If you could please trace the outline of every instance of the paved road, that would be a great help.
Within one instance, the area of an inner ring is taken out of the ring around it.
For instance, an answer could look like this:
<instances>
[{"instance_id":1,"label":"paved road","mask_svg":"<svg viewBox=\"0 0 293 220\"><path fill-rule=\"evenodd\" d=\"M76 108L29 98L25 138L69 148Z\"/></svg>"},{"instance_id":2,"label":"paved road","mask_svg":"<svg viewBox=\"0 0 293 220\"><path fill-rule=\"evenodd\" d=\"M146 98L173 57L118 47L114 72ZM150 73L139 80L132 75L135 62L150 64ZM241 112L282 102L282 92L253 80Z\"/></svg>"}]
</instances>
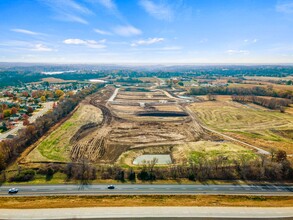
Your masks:
<instances>
[{"instance_id":1,"label":"paved road","mask_svg":"<svg viewBox=\"0 0 293 220\"><path fill-rule=\"evenodd\" d=\"M43 115L49 111L53 106L53 102L45 102L47 103L43 103L43 107L37 112L33 113L33 114L29 119L30 122L32 123L39 117ZM14 135L16 135L18 130L22 129L24 127L22 121L20 121L14 128L4 133L1 133L0 136L0 140L5 139L11 134Z\"/></svg>"},{"instance_id":2,"label":"paved road","mask_svg":"<svg viewBox=\"0 0 293 220\"><path fill-rule=\"evenodd\" d=\"M292 219L293 215L293 208L267 208L245 207L99 207L97 208L65 208L43 209L1 209L0 215L0 219L78 219L141 219L190 219L263 219L280 219L284 218L288 219Z\"/></svg>"},{"instance_id":3,"label":"paved road","mask_svg":"<svg viewBox=\"0 0 293 220\"><path fill-rule=\"evenodd\" d=\"M107 185L101 184L91 185L82 187L79 185L36 185L14 186L19 189L19 193L13 196L34 196L63 194L68 195L103 195L107 194L126 195L146 195L151 194L170 195L174 194L179 195L210 194L211 195L234 195L238 194L247 195L272 195L293 196L293 186L260 185L195 185L187 184L183 185L175 184L155 185L149 184L119 184L112 190L107 189ZM13 195L8 195L8 190L11 186L2 186L0 189L0 196L11 196Z\"/></svg>"},{"instance_id":4,"label":"paved road","mask_svg":"<svg viewBox=\"0 0 293 220\"><path fill-rule=\"evenodd\" d=\"M108 102L113 102L117 95L120 88L116 88L113 93L111 97L109 98Z\"/></svg>"}]
</instances>

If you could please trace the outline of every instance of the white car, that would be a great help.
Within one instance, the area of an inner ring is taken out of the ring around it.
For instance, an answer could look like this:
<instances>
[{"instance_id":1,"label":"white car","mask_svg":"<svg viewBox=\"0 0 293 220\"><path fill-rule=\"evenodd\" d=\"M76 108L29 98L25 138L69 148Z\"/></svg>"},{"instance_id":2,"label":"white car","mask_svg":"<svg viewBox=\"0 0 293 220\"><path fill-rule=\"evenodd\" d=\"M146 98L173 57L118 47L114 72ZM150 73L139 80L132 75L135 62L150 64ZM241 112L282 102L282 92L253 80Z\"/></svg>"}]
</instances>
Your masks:
<instances>
[{"instance_id":1,"label":"white car","mask_svg":"<svg viewBox=\"0 0 293 220\"><path fill-rule=\"evenodd\" d=\"M9 194L14 194L18 193L19 190L16 188L10 188L8 191Z\"/></svg>"}]
</instances>

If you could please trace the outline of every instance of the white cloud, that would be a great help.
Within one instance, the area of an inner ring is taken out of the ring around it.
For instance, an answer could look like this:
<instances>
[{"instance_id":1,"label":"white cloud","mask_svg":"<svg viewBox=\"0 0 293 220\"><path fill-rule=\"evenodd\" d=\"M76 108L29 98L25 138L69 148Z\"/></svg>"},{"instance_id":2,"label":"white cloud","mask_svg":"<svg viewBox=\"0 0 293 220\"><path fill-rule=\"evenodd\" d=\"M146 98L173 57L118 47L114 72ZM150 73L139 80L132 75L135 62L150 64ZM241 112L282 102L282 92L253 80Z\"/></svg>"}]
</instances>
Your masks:
<instances>
[{"instance_id":1,"label":"white cloud","mask_svg":"<svg viewBox=\"0 0 293 220\"><path fill-rule=\"evenodd\" d=\"M53 49L52 48L48 48L48 47L42 44L38 44L34 45L34 48L30 49L34 51L47 52L53 51Z\"/></svg>"},{"instance_id":2,"label":"white cloud","mask_svg":"<svg viewBox=\"0 0 293 220\"><path fill-rule=\"evenodd\" d=\"M82 45L92 48L101 49L107 47L103 44L107 41L105 39L98 41L98 42L94 40L90 40L74 39L67 39L63 41L64 44L73 45Z\"/></svg>"},{"instance_id":3,"label":"white cloud","mask_svg":"<svg viewBox=\"0 0 293 220\"><path fill-rule=\"evenodd\" d=\"M84 0L90 3L94 6L96 6L98 4L105 8L113 14L118 18L121 20L125 20L119 11L117 5L116 5L114 0Z\"/></svg>"},{"instance_id":4,"label":"white cloud","mask_svg":"<svg viewBox=\"0 0 293 220\"><path fill-rule=\"evenodd\" d=\"M167 4L161 3L163 2L158 3L158 1L154 2L150 0L140 0L140 4L144 9L144 10L152 16L156 18L156 19L170 21L173 19L174 15L174 13L171 7Z\"/></svg>"},{"instance_id":5,"label":"white cloud","mask_svg":"<svg viewBox=\"0 0 293 220\"><path fill-rule=\"evenodd\" d=\"M49 7L54 11L56 15L55 18L59 19L60 20L67 21L76 22L84 24L88 24L88 23L82 16L86 15L90 15L94 13L93 12L84 6L75 2L74 0L57 0L59 1L53 0L38 0L42 3L43 3Z\"/></svg>"},{"instance_id":6,"label":"white cloud","mask_svg":"<svg viewBox=\"0 0 293 220\"><path fill-rule=\"evenodd\" d=\"M99 3L105 7L111 10L116 9L116 7L115 3L111 0L98 0Z\"/></svg>"},{"instance_id":7,"label":"white cloud","mask_svg":"<svg viewBox=\"0 0 293 220\"><path fill-rule=\"evenodd\" d=\"M276 5L276 11L279 12L289 14L293 13L293 2L288 2L284 3L280 3Z\"/></svg>"},{"instance_id":8,"label":"white cloud","mask_svg":"<svg viewBox=\"0 0 293 220\"><path fill-rule=\"evenodd\" d=\"M228 50L225 52L231 55L236 54L243 54L244 55L249 54L249 51L245 50Z\"/></svg>"},{"instance_id":9,"label":"white cloud","mask_svg":"<svg viewBox=\"0 0 293 220\"><path fill-rule=\"evenodd\" d=\"M17 50L24 51L38 51L43 52L56 51L56 49L49 48L48 46L44 45L44 43L43 42L33 41L34 42L26 41L5 41L7 42L2 42L0 43L0 47L9 48L9 50L14 50L19 51Z\"/></svg>"},{"instance_id":10,"label":"white cloud","mask_svg":"<svg viewBox=\"0 0 293 220\"><path fill-rule=\"evenodd\" d=\"M29 30L23 29L12 29L9 31L18 32L16 33L21 33L29 35L43 35L41 33L35 32Z\"/></svg>"},{"instance_id":11,"label":"white cloud","mask_svg":"<svg viewBox=\"0 0 293 220\"><path fill-rule=\"evenodd\" d=\"M75 22L83 24L88 24L88 22L84 19L76 15L64 13L61 17L58 18L58 19L66 21Z\"/></svg>"},{"instance_id":12,"label":"white cloud","mask_svg":"<svg viewBox=\"0 0 293 220\"><path fill-rule=\"evenodd\" d=\"M112 33L104 30L98 29L94 29L95 32L102 35L112 35Z\"/></svg>"},{"instance_id":13,"label":"white cloud","mask_svg":"<svg viewBox=\"0 0 293 220\"><path fill-rule=\"evenodd\" d=\"M155 44L163 41L164 41L164 38L149 38L145 40L140 40L135 42L130 45L132 46L147 45Z\"/></svg>"},{"instance_id":14,"label":"white cloud","mask_svg":"<svg viewBox=\"0 0 293 220\"><path fill-rule=\"evenodd\" d=\"M128 26L118 26L113 29L114 32L119 35L127 37L131 36L138 35L142 34L142 31L130 25L126 25Z\"/></svg>"},{"instance_id":15,"label":"white cloud","mask_svg":"<svg viewBox=\"0 0 293 220\"><path fill-rule=\"evenodd\" d=\"M131 51L150 51L159 52L174 51L178 51L182 50L182 47L176 46L167 46L165 47L147 47L141 48L135 47L131 48Z\"/></svg>"},{"instance_id":16,"label":"white cloud","mask_svg":"<svg viewBox=\"0 0 293 220\"><path fill-rule=\"evenodd\" d=\"M256 39L245 39L244 42L248 44L254 44L258 42L259 40L255 38Z\"/></svg>"}]
</instances>

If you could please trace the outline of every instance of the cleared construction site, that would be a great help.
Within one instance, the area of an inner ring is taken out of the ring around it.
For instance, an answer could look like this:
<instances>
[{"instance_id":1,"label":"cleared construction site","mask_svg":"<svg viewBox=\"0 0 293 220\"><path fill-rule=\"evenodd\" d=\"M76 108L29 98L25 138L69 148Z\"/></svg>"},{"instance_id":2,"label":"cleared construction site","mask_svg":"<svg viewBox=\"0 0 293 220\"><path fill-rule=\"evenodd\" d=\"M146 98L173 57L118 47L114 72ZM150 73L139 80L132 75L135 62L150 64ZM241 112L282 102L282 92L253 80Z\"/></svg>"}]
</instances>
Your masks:
<instances>
[{"instance_id":1,"label":"cleared construction site","mask_svg":"<svg viewBox=\"0 0 293 220\"><path fill-rule=\"evenodd\" d=\"M166 95L166 91L160 90L152 90L145 92L137 91L134 87L131 92L126 88L118 88L108 87L105 89L112 92L107 92L108 96L102 98L97 95L91 98L90 104L102 110L103 116L103 121L97 126L92 126L91 124L85 125L74 134L71 141L72 147L70 156L73 161L77 161L84 157L95 163L114 163L125 151L148 149L153 153L172 153L172 147L187 142L192 142L200 140L204 135L202 128L192 119L184 109L184 102L178 102L175 97Z\"/></svg>"},{"instance_id":2,"label":"cleared construction site","mask_svg":"<svg viewBox=\"0 0 293 220\"><path fill-rule=\"evenodd\" d=\"M242 147L234 145L228 140L204 128L198 121L194 114L190 111L188 106L197 101L195 100L181 98L164 89L159 89L154 86L148 87L126 86L116 86L108 85L96 93L86 98L80 105L78 109L68 121L63 124L42 141L21 161L25 163L70 162L78 162L85 159L95 164L114 164L139 165L144 159L149 160L154 154L158 160L156 164L175 164L188 162L192 153L197 150L204 151L207 149L222 151L224 146L226 151L242 151Z\"/></svg>"}]
</instances>

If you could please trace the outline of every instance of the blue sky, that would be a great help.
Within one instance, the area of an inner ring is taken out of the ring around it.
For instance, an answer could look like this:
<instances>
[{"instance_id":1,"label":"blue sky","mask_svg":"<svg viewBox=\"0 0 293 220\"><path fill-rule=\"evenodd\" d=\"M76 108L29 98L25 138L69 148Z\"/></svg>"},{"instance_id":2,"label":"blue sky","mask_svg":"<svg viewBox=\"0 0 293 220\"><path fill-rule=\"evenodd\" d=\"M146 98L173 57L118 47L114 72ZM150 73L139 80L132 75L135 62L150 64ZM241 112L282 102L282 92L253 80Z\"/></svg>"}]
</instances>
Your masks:
<instances>
[{"instance_id":1,"label":"blue sky","mask_svg":"<svg viewBox=\"0 0 293 220\"><path fill-rule=\"evenodd\" d=\"M293 0L0 0L0 62L37 62L60 63L293 63Z\"/></svg>"}]
</instances>

